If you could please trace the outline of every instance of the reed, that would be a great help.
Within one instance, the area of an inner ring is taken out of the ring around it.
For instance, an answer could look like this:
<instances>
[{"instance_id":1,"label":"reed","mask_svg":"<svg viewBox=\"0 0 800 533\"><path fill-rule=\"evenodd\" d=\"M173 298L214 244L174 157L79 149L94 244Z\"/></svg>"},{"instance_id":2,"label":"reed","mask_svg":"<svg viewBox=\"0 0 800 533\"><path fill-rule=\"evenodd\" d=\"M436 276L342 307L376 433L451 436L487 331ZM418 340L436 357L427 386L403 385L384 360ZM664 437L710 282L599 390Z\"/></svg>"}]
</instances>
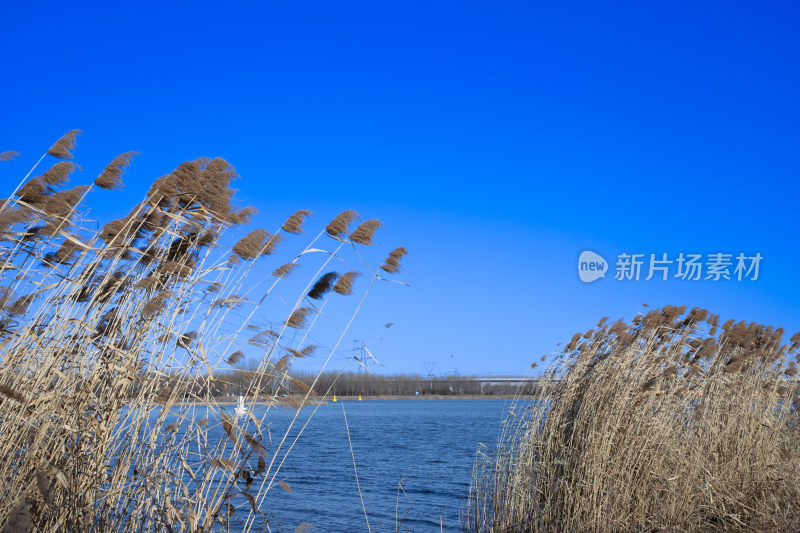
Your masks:
<instances>
[{"instance_id":1,"label":"reed","mask_svg":"<svg viewBox=\"0 0 800 533\"><path fill-rule=\"evenodd\" d=\"M701 309L669 306L638 315L630 323L601 321L594 330L575 334L540 383L543 398L528 404L507 421L497 452L478 454L466 520L469 531L792 531L800 529L800 514L795 503L800 500L800 449L796 371L800 333L785 341L783 329L730 320L719 326L719 317Z\"/></svg>"},{"instance_id":2,"label":"reed","mask_svg":"<svg viewBox=\"0 0 800 533\"><path fill-rule=\"evenodd\" d=\"M41 175L24 179L0 208L0 424L0 528L4 531L227 531L238 517L239 530L268 529L269 491L276 487L289 487L280 476L286 447L268 434L268 417L273 407L299 407L328 393L289 376L293 360L315 356L316 345L304 346L287 329L309 335L314 308L301 303L352 294L356 273L347 273L347 283L337 284L338 275L316 280L334 252L321 239L328 238L336 251L352 239L344 236L356 212L346 211L318 233L308 246L268 267L285 236L301 235L313 212L299 209L271 232L255 229L228 247L256 210L236 206L232 182L239 177L234 168L221 158L202 158L186 162L154 181L146 196L123 217L106 223L98 232L86 229L86 203L96 195L117 194L136 153L129 151L114 158L89 185L65 186L81 169L72 161L79 131L73 129L51 146L46 154L61 160ZM268 296L298 266L324 256L323 265L297 297L297 304L277 316L269 316L282 306ZM248 356L256 356L244 391L249 411L243 416L219 401L219 392ZM378 276L374 274L342 326L342 332L323 348L330 360ZM356 234L358 242L372 241L374 223ZM276 274L270 287L258 273L264 267ZM279 331L257 326L264 323L283 324ZM3 152L0 161L18 156L13 152ZM253 410L256 401L267 408ZM296 394L284 399L286 389Z\"/></svg>"}]
</instances>

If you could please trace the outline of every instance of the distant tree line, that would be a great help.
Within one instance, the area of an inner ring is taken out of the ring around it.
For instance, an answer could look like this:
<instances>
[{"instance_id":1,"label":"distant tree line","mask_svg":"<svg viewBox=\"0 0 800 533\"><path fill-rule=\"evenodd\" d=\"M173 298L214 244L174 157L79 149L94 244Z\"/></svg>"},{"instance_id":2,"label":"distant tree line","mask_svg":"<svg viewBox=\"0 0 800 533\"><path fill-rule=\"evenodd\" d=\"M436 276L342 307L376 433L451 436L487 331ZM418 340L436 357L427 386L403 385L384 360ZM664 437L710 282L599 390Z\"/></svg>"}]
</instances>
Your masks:
<instances>
[{"instance_id":1,"label":"distant tree line","mask_svg":"<svg viewBox=\"0 0 800 533\"><path fill-rule=\"evenodd\" d=\"M323 394L327 391L340 396L405 396L428 395L511 395L518 393L521 385L514 383L480 382L472 376L455 375L432 377L411 374L384 375L350 372L345 373L327 372L320 375L314 388L315 393ZM309 372L295 372L292 377L311 386L317 375ZM528 393L533 392L533 384L525 384L523 392Z\"/></svg>"},{"instance_id":2,"label":"distant tree line","mask_svg":"<svg viewBox=\"0 0 800 533\"><path fill-rule=\"evenodd\" d=\"M384 375L356 372L325 372L317 376L314 372L293 371L290 375L279 373L261 379L261 387L258 393L263 396L302 394L313 385L312 396L332 395L345 396L407 396L512 395L521 393L529 395L536 393L536 383L504 383L478 380L473 376L454 375L433 377L411 374ZM256 376L253 370L236 369L215 374L213 379L199 373L191 386L185 388L190 396L201 398L208 395L218 398L234 397L245 393ZM167 376L151 377L161 382L159 388L165 396L171 388L171 382L180 378Z\"/></svg>"}]
</instances>

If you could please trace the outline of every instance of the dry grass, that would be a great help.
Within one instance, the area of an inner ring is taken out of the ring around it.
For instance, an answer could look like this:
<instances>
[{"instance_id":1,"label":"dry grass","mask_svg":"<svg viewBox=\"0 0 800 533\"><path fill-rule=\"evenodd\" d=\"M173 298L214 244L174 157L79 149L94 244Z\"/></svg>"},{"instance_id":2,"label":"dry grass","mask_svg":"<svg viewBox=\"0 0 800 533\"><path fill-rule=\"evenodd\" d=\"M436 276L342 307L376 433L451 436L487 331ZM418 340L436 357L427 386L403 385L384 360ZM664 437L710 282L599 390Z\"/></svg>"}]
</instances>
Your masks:
<instances>
[{"instance_id":1,"label":"dry grass","mask_svg":"<svg viewBox=\"0 0 800 533\"><path fill-rule=\"evenodd\" d=\"M227 531L235 512L242 530L267 528L267 494L281 483L280 468L291 445L284 436L270 436L267 431L269 408L255 416L254 403L297 407L309 401L315 386L294 380L288 374L296 357L311 357L317 346L302 346L312 326L306 323L313 309L301 306L313 284L336 252L325 253L322 266L279 317L264 317L273 290L310 250L319 251L325 229L285 265L277 268L273 284L263 289L260 300L246 297L265 280L246 281L258 263L269 260L283 234L299 234L310 210L297 211L273 233L255 229L228 250L220 238L246 222L256 210L236 207L231 182L238 177L234 169L221 158L188 161L154 182L145 198L124 216L94 232L83 227L84 204L99 189L114 190L122 186L122 176L134 153L118 155L91 185L62 189L78 166L62 160L41 176L24 180L0 208L0 425L0 531ZM231 408L216 401L231 368L241 364L246 354L257 356L244 391L250 414L236 419ZM377 276L373 277L360 300L353 298L352 316L346 317L340 336L329 340L322 370L341 343ZM72 130L46 152L59 159L72 159L78 130ZM354 212L344 212L333 222L338 252ZM245 331L252 320L284 325L277 332L267 328L255 337ZM347 292L329 290L336 279L329 279L319 296L326 300ZM284 401L280 393L285 390L303 393ZM223 440L209 436L219 429ZM287 336L287 328L304 330Z\"/></svg>"},{"instance_id":2,"label":"dry grass","mask_svg":"<svg viewBox=\"0 0 800 533\"><path fill-rule=\"evenodd\" d=\"M475 531L793 531L800 530L800 448L796 383L793 378L800 334L784 343L783 330L752 323L730 321L719 327L719 317L703 310L667 307L639 316L630 323L602 321L595 330L575 335L541 384L543 395L520 416L509 419L498 452L478 459L468 514L468 528Z\"/></svg>"}]
</instances>

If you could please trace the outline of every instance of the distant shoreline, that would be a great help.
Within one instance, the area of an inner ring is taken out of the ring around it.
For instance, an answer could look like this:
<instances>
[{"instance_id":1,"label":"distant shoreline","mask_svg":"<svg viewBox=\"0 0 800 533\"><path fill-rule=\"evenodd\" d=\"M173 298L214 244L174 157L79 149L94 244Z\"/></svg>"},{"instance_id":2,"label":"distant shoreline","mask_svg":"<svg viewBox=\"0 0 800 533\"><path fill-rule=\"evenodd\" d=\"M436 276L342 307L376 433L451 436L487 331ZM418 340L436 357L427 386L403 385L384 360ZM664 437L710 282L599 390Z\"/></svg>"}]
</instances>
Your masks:
<instances>
[{"instance_id":1,"label":"distant shoreline","mask_svg":"<svg viewBox=\"0 0 800 533\"><path fill-rule=\"evenodd\" d=\"M490 400L494 399L509 400L524 398L530 398L531 396L497 395L421 395L417 396L395 395L362 396L361 400L356 396L340 396L336 395L336 402L333 401L333 395L325 398L311 397L305 405L322 405L341 402L345 401L350 402L384 400L408 400L412 401L429 400ZM287 406L292 406L299 403L304 396L293 395L282 399L287 400ZM216 401L217 405L233 406L237 404L237 401L233 399L221 399ZM259 406L272 405L282 407L282 405L260 400L256 401L251 404L246 400L246 404ZM203 405L207 402L197 401L178 401L172 405Z\"/></svg>"},{"instance_id":2,"label":"distant shoreline","mask_svg":"<svg viewBox=\"0 0 800 533\"><path fill-rule=\"evenodd\" d=\"M362 401L377 400L467 400L482 399L486 400L493 399L513 399L520 398L520 396L510 395L421 395L417 396L401 395L379 395L377 396L362 396ZM337 396L337 401L358 401L358 396ZM332 402L332 396L326 399L327 402Z\"/></svg>"}]
</instances>

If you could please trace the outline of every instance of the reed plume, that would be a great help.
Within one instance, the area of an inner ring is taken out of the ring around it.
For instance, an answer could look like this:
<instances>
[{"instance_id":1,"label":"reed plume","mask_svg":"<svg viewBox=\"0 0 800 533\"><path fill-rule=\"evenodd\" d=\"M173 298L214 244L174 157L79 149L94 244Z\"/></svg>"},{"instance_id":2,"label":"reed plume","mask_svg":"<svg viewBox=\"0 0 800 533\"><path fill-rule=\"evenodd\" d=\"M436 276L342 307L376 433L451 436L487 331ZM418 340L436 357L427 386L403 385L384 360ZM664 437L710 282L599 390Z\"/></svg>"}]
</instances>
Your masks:
<instances>
[{"instance_id":1,"label":"reed plume","mask_svg":"<svg viewBox=\"0 0 800 533\"><path fill-rule=\"evenodd\" d=\"M313 286L307 295L309 298L316 299L320 299L332 289L334 284L339 276L339 274L335 272L328 272L320 277L318 280Z\"/></svg>"},{"instance_id":2,"label":"reed plume","mask_svg":"<svg viewBox=\"0 0 800 533\"><path fill-rule=\"evenodd\" d=\"M232 365L236 365L238 362L244 358L244 354L242 351L238 350L229 355L227 359L227 362Z\"/></svg>"},{"instance_id":3,"label":"reed plume","mask_svg":"<svg viewBox=\"0 0 800 533\"><path fill-rule=\"evenodd\" d=\"M289 317L286 321L285 324L289 327L297 329L301 329L305 328L306 324L307 316L313 312L312 308L308 307L302 307L295 310Z\"/></svg>"},{"instance_id":4,"label":"reed plume","mask_svg":"<svg viewBox=\"0 0 800 533\"><path fill-rule=\"evenodd\" d=\"M348 295L352 294L354 282L357 277L361 275L359 272L351 271L346 273L341 276L333 287L333 291L339 294L344 295Z\"/></svg>"},{"instance_id":5,"label":"reed plume","mask_svg":"<svg viewBox=\"0 0 800 533\"><path fill-rule=\"evenodd\" d=\"M346 210L337 215L326 227L326 231L330 236L340 238L346 233L351 222L355 220L359 220L360 218L359 214L353 210Z\"/></svg>"},{"instance_id":6,"label":"reed plume","mask_svg":"<svg viewBox=\"0 0 800 533\"><path fill-rule=\"evenodd\" d=\"M14 315L20 315L26 313L29 307L33 301L36 296L32 294L28 294L20 297L14 301L8 309L8 313L13 316Z\"/></svg>"},{"instance_id":7,"label":"reed plume","mask_svg":"<svg viewBox=\"0 0 800 533\"><path fill-rule=\"evenodd\" d=\"M51 186L56 186L64 184L69 180L69 176L77 170L77 165L70 161L60 161L42 174L39 178L44 184Z\"/></svg>"},{"instance_id":8,"label":"reed plume","mask_svg":"<svg viewBox=\"0 0 800 533\"><path fill-rule=\"evenodd\" d=\"M67 190L58 192L49 197L43 208L46 215L53 217L66 217L72 213L77 207L79 202L84 197L89 187L85 185L80 185Z\"/></svg>"},{"instance_id":9,"label":"reed plume","mask_svg":"<svg viewBox=\"0 0 800 533\"><path fill-rule=\"evenodd\" d=\"M400 268L400 260L408 253L405 247L398 247L391 251L386 258L384 262L380 268L388 273L393 274L399 272Z\"/></svg>"},{"instance_id":10,"label":"reed plume","mask_svg":"<svg viewBox=\"0 0 800 533\"><path fill-rule=\"evenodd\" d=\"M134 151L130 151L121 154L115 157L104 169L94 181L94 184L100 188L108 190L113 190L122 188L123 184L121 177L126 169L131 163L134 157L140 154Z\"/></svg>"},{"instance_id":11,"label":"reed plume","mask_svg":"<svg viewBox=\"0 0 800 533\"><path fill-rule=\"evenodd\" d=\"M47 201L50 195L51 194L46 185L40 177L34 177L25 183L17 192L19 199L36 207L42 207Z\"/></svg>"},{"instance_id":12,"label":"reed plume","mask_svg":"<svg viewBox=\"0 0 800 533\"><path fill-rule=\"evenodd\" d=\"M376 219L371 219L362 223L350 234L349 239L353 242L366 245L374 245L373 239L375 231L384 225L382 222Z\"/></svg>"},{"instance_id":13,"label":"reed plume","mask_svg":"<svg viewBox=\"0 0 800 533\"><path fill-rule=\"evenodd\" d=\"M0 162L6 161L10 161L19 157L21 157L21 153L14 151L5 151L1 153L0 154Z\"/></svg>"},{"instance_id":14,"label":"reed plume","mask_svg":"<svg viewBox=\"0 0 800 533\"><path fill-rule=\"evenodd\" d=\"M297 211L288 218L280 228L287 232L294 234L302 234L303 232L302 226L306 218L313 216L313 211L302 209Z\"/></svg>"},{"instance_id":15,"label":"reed plume","mask_svg":"<svg viewBox=\"0 0 800 533\"><path fill-rule=\"evenodd\" d=\"M254 259L262 255L270 255L275 252L275 248L282 238L280 234L272 235L264 229L256 229L249 233L235 244L232 249L234 254L243 260L249 260Z\"/></svg>"},{"instance_id":16,"label":"reed plume","mask_svg":"<svg viewBox=\"0 0 800 533\"><path fill-rule=\"evenodd\" d=\"M145 303L141 313L143 318L147 319L151 319L157 316L163 309L166 301L170 295L170 293L166 291L161 291Z\"/></svg>"},{"instance_id":17,"label":"reed plume","mask_svg":"<svg viewBox=\"0 0 800 533\"><path fill-rule=\"evenodd\" d=\"M279 267L273 271L272 275L279 278L286 277L293 272L296 267L300 266L296 263L288 263Z\"/></svg>"},{"instance_id":18,"label":"reed plume","mask_svg":"<svg viewBox=\"0 0 800 533\"><path fill-rule=\"evenodd\" d=\"M76 145L76 137L81 134L81 130L75 129L65 134L48 149L47 154L60 159L72 159L74 155L70 152Z\"/></svg>"}]
</instances>

